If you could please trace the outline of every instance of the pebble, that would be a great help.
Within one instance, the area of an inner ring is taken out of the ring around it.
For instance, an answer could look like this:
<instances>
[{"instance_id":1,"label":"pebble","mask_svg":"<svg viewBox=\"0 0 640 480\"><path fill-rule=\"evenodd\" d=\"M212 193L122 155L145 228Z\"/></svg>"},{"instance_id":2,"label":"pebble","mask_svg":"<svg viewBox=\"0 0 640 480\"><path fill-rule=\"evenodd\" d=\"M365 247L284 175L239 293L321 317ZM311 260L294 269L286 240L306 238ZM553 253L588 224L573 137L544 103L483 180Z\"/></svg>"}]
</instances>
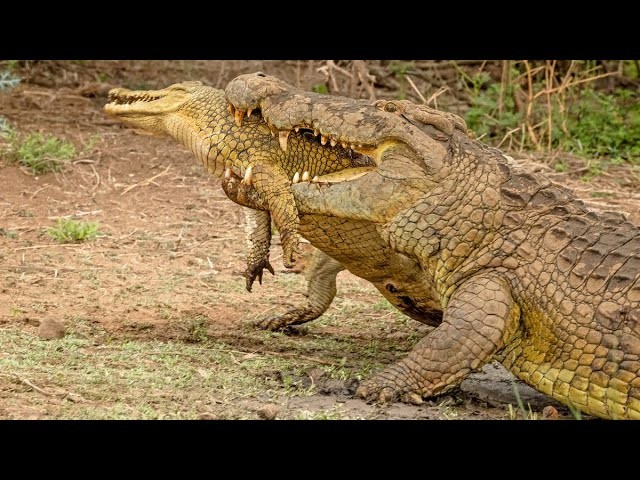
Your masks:
<instances>
[{"instance_id":1,"label":"pebble","mask_svg":"<svg viewBox=\"0 0 640 480\"><path fill-rule=\"evenodd\" d=\"M41 321L37 333L40 338L49 340L50 339L60 339L64 337L66 333L64 325L62 322L52 318L46 318Z\"/></svg>"},{"instance_id":2,"label":"pebble","mask_svg":"<svg viewBox=\"0 0 640 480\"><path fill-rule=\"evenodd\" d=\"M257 412L259 417L265 420L274 420L280 411L281 407L275 404L267 404L260 408Z\"/></svg>"}]
</instances>

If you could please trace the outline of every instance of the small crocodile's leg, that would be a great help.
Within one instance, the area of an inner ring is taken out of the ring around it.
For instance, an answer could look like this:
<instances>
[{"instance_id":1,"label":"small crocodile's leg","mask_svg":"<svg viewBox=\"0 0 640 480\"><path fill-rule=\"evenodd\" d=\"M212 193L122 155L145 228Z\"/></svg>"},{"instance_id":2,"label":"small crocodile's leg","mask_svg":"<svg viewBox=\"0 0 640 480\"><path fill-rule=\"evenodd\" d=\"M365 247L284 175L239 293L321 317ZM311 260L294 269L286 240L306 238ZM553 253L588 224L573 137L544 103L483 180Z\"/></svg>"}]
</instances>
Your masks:
<instances>
[{"instance_id":1,"label":"small crocodile's leg","mask_svg":"<svg viewBox=\"0 0 640 480\"><path fill-rule=\"evenodd\" d=\"M411 403L421 403L422 398L438 395L457 385L473 370L479 368L491 358L515 332L520 318L520 309L512 298L508 284L497 276L489 274L473 277L462 284L453 294L445 309L443 323L417 344L407 357L368 380L362 382L356 394L370 401L389 402L398 399Z\"/></svg>"},{"instance_id":2,"label":"small crocodile's leg","mask_svg":"<svg viewBox=\"0 0 640 480\"><path fill-rule=\"evenodd\" d=\"M245 270L246 284L246 289L251 292L253 284L257 277L259 283L262 284L263 271L265 268L273 275L275 274L274 270L269 261L269 252L271 241L271 218L269 212L265 211L256 210L249 208L244 208L245 220L245 231L247 246L247 269Z\"/></svg>"},{"instance_id":3,"label":"small crocodile's leg","mask_svg":"<svg viewBox=\"0 0 640 480\"><path fill-rule=\"evenodd\" d=\"M314 249L310 263L305 267L305 277L308 283L307 290L307 300L305 305L291 310L281 315L259 320L255 325L259 329L276 330L283 329L289 326L305 323L315 319L322 315L328 309L336 294L336 275L346 268L341 264L321 251Z\"/></svg>"},{"instance_id":4,"label":"small crocodile's leg","mask_svg":"<svg viewBox=\"0 0 640 480\"><path fill-rule=\"evenodd\" d=\"M296 252L300 237L298 232L299 224L298 212L291 188L292 182L279 167L268 160L254 160L252 164L252 174L249 182L253 184L257 192L265 199L270 213L279 231L283 250L283 263L286 268L292 268L295 263L294 256Z\"/></svg>"}]
</instances>

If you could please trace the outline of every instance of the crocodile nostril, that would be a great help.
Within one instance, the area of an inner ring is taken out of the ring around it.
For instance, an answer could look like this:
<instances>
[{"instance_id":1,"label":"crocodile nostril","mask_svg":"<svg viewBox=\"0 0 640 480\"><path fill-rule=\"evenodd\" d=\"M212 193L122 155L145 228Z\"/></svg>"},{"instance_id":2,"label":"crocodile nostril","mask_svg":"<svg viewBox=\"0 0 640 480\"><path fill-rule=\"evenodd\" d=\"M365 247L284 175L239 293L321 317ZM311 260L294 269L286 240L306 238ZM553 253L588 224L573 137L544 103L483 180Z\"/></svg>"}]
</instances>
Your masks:
<instances>
[{"instance_id":1,"label":"crocodile nostril","mask_svg":"<svg viewBox=\"0 0 640 480\"><path fill-rule=\"evenodd\" d=\"M267 77L265 76L267 75L262 72L256 72L256 74L254 75L261 77Z\"/></svg>"},{"instance_id":2,"label":"crocodile nostril","mask_svg":"<svg viewBox=\"0 0 640 480\"><path fill-rule=\"evenodd\" d=\"M390 293L395 293L398 291L396 287L393 284L389 283L385 285L385 287L387 291L392 292Z\"/></svg>"}]
</instances>

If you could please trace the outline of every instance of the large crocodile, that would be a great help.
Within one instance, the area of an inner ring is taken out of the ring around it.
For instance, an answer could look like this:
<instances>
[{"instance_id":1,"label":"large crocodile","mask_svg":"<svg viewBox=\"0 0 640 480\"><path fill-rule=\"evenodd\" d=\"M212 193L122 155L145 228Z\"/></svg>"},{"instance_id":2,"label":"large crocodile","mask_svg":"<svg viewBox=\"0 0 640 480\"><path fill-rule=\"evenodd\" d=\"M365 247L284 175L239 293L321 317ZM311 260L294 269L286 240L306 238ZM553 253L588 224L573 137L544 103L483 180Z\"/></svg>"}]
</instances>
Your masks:
<instances>
[{"instance_id":1,"label":"large crocodile","mask_svg":"<svg viewBox=\"0 0 640 480\"><path fill-rule=\"evenodd\" d=\"M617 215L592 213L566 191L537 174L528 173L496 151L469 139L450 117L404 102L380 102L373 104L312 95L263 75L239 77L227 87L227 96L241 112L252 107L275 129L289 131L301 128L318 131L324 138L356 145L356 150L375 160L377 168L338 184L299 184L291 187L300 217L300 233L321 250L311 276L309 304L276 320L275 327L311 320L328 305L335 294L335 274L344 267L370 281L405 314L438 327L417 345L407 358L361 384L357 394L369 399L388 401L397 398L412 402L446 391L491 358L497 358L523 380L543 392L590 413L607 418L640 418L640 339L639 230ZM241 203L266 210L271 207L262 196L230 175L224 182L229 196ZM301 139L313 144L312 134Z\"/></svg>"},{"instance_id":2,"label":"large crocodile","mask_svg":"<svg viewBox=\"0 0 640 480\"><path fill-rule=\"evenodd\" d=\"M387 401L398 397L409 400L436 395L458 384L469 372L495 357L521 379L546 394L589 413L606 418L640 418L640 229L619 213L591 211L568 190L529 170L497 151L469 138L461 129L451 130L443 142L424 128L409 139L372 128L354 106L350 115L343 99L315 102L313 97L272 77L250 75L238 77L226 87L227 98L239 109L257 108L270 125L286 130L300 126L316 129L331 138L369 145L378 167L357 179L324 186L295 185L293 189L299 212L330 216L336 224L345 221L354 232L361 221L374 226L385 249L390 248L398 258L418 261L423 273L415 279L427 286L419 289L442 316L439 326L419 343L406 358L361 384L357 393L365 398ZM380 112L393 112L415 125L418 108L407 102L377 102ZM303 233L312 243L335 258L339 243L306 229ZM355 243L362 251L368 247L368 238Z\"/></svg>"}]
</instances>

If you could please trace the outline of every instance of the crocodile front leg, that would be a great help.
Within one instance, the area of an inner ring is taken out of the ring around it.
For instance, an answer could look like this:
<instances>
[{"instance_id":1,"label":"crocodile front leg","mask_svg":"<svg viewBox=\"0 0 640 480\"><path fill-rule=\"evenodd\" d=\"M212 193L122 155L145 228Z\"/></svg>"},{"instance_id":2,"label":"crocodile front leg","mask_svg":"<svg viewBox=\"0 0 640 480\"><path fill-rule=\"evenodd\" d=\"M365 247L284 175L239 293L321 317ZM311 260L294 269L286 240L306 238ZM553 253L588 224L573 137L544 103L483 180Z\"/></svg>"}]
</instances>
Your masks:
<instances>
[{"instance_id":1,"label":"crocodile front leg","mask_svg":"<svg viewBox=\"0 0 640 480\"><path fill-rule=\"evenodd\" d=\"M296 262L294 258L300 238L298 231L299 225L298 213L291 187L292 183L281 168L268 160L255 159L252 163L252 172L249 179L245 173L245 182L255 184L255 189L266 201L269 211L279 231L283 250L283 263L286 268L292 268Z\"/></svg>"},{"instance_id":2,"label":"crocodile front leg","mask_svg":"<svg viewBox=\"0 0 640 480\"><path fill-rule=\"evenodd\" d=\"M268 211L262 211L249 208L244 208L245 222L245 232L247 247L247 267L245 271L246 283L246 287L247 291L251 292L253 284L257 277L259 283L262 284L263 271L265 268L273 275L275 274L274 270L269 261L269 252L271 241L271 218Z\"/></svg>"},{"instance_id":3,"label":"crocodile front leg","mask_svg":"<svg viewBox=\"0 0 640 480\"><path fill-rule=\"evenodd\" d=\"M311 321L319 317L328 309L336 294L336 277L339 272L345 269L343 265L316 248L310 262L305 269L305 277L308 283L307 288L307 300L304 306L292 309L283 314L259 320L254 324L258 328L275 331L284 329L292 325L297 325Z\"/></svg>"},{"instance_id":4,"label":"crocodile front leg","mask_svg":"<svg viewBox=\"0 0 640 480\"><path fill-rule=\"evenodd\" d=\"M508 284L497 276L490 274L473 277L461 285L453 294L445 310L442 324L417 344L407 357L368 380L362 382L356 393L368 401L389 402L399 399L411 403L421 403L422 398L438 395L456 386L473 370L480 368L506 343L516 330L521 310L512 298Z\"/></svg>"}]
</instances>

